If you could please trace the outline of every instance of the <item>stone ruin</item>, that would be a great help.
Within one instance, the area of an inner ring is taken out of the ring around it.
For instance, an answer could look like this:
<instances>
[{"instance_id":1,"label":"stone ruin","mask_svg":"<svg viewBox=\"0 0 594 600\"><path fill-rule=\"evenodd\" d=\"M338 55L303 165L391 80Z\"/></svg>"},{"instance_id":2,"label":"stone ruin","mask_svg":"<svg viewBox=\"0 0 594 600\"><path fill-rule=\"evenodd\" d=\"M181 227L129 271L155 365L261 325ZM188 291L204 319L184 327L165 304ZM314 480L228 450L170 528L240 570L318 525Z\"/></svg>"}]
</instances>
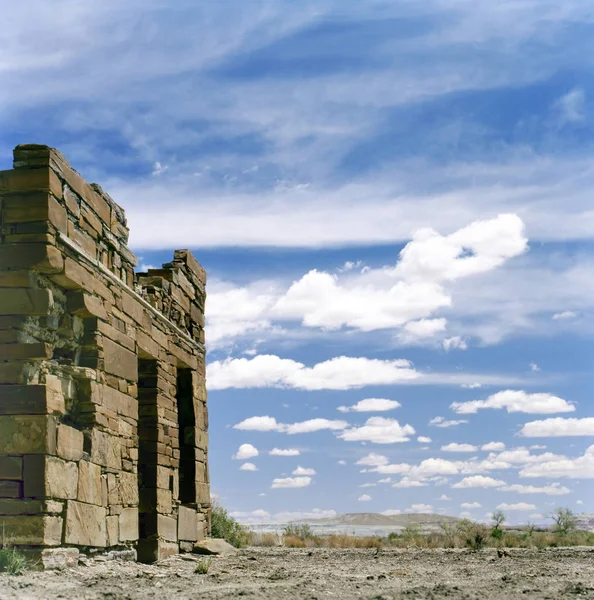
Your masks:
<instances>
[{"instance_id":1,"label":"stone ruin","mask_svg":"<svg viewBox=\"0 0 594 600\"><path fill-rule=\"evenodd\" d=\"M175 250L173 261L143 274L133 272L138 259L127 247L128 233L124 211L97 184L88 184L55 149L39 145L20 145L14 149L14 168L0 173L0 544L10 544L38 557L38 563L47 566L78 559L79 552L137 556L140 561L151 562L182 551L190 551L210 533L210 509L204 333L205 271L188 250Z\"/></svg>"}]
</instances>

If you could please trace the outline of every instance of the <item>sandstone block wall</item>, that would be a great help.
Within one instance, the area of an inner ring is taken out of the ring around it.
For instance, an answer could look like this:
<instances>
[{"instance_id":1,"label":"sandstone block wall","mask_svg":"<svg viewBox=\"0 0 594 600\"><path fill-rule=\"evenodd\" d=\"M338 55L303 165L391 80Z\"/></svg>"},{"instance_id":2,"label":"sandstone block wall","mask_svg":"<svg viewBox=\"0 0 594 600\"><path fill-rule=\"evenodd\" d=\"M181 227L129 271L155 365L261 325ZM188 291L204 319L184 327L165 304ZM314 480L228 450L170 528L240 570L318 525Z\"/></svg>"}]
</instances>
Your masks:
<instances>
[{"instance_id":1,"label":"sandstone block wall","mask_svg":"<svg viewBox=\"0 0 594 600\"><path fill-rule=\"evenodd\" d=\"M14 169L0 172L0 531L1 541L36 549L64 546L81 549L137 549L139 560L150 561L187 549L208 534L210 509L204 335L205 271L188 250L176 250L172 261L159 269L135 275L136 257L127 247L128 233L124 211L97 185L87 183L56 150L44 146L22 145L14 150Z\"/></svg>"}]
</instances>

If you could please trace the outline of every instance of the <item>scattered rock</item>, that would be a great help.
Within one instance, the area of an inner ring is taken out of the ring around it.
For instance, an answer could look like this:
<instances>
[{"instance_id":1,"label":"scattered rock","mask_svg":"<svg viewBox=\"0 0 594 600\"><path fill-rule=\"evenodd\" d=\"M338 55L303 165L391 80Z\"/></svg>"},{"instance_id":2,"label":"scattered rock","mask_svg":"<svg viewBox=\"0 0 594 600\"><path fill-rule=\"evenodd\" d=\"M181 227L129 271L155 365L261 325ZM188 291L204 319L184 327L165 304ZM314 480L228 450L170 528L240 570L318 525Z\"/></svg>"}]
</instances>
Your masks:
<instances>
[{"instance_id":1,"label":"scattered rock","mask_svg":"<svg viewBox=\"0 0 594 600\"><path fill-rule=\"evenodd\" d=\"M211 538L194 543L193 552L197 554L218 555L227 556L237 554L238 550L223 539Z\"/></svg>"}]
</instances>

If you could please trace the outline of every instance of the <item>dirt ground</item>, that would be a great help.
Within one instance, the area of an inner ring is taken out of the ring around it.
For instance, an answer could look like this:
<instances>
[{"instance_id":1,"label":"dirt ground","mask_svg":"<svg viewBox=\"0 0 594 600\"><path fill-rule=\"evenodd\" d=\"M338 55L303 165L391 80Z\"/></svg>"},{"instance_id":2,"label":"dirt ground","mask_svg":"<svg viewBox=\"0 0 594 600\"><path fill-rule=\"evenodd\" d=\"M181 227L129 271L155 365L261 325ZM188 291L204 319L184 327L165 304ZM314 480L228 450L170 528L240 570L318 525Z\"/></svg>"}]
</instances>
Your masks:
<instances>
[{"instance_id":1,"label":"dirt ground","mask_svg":"<svg viewBox=\"0 0 594 600\"><path fill-rule=\"evenodd\" d=\"M537 549L510 549L507 556L498 556L497 551L490 549L476 553L460 550L425 550L373 549L321 549L247 548L232 556L214 557L207 575L194 572L201 557L193 555L172 558L155 565L115 561L100 562L93 560L84 565L61 572L29 573L23 576L0 575L0 600L60 599L77 600L109 599L114 600L151 599L166 600L244 598L285 600L334 598L379 600L398 599L496 599L524 598L531 599L594 598L594 548Z\"/></svg>"}]
</instances>

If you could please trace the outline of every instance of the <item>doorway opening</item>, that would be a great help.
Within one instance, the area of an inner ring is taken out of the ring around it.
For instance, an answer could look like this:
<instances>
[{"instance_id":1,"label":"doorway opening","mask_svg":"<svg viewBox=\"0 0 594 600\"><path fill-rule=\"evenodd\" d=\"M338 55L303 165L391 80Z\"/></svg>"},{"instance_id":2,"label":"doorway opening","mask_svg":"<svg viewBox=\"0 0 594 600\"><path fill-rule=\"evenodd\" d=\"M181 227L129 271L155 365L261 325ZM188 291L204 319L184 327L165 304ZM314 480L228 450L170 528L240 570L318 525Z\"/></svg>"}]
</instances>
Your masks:
<instances>
[{"instance_id":1,"label":"doorway opening","mask_svg":"<svg viewBox=\"0 0 594 600\"><path fill-rule=\"evenodd\" d=\"M191 369L183 368L177 368L177 388L176 395L178 419L180 459L179 470L179 501L185 505L192 505L196 503L196 469L195 446L196 425L193 394L192 375Z\"/></svg>"}]
</instances>

